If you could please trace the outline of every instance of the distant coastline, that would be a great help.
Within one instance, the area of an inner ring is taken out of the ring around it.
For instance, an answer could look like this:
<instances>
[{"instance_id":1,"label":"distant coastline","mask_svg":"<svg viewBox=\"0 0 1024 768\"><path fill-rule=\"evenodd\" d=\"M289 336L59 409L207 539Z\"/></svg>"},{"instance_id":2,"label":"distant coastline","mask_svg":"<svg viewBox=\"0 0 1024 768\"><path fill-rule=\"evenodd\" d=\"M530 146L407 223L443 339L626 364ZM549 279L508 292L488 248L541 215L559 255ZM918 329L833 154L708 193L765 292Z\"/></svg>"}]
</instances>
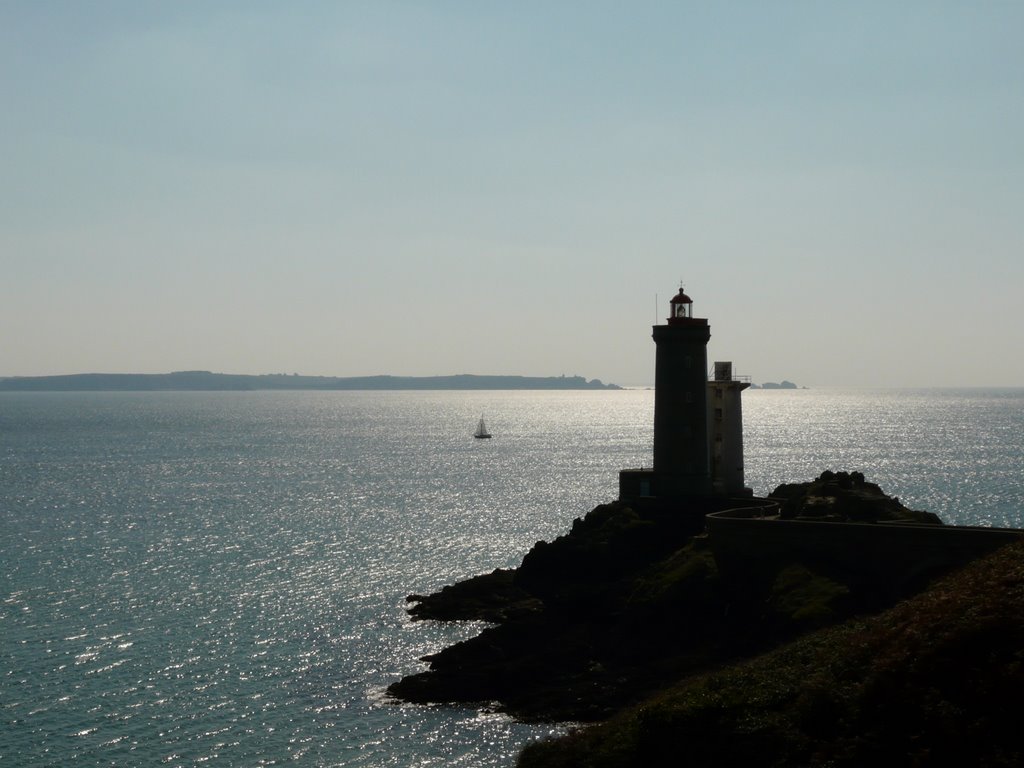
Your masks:
<instances>
[{"instance_id":1,"label":"distant coastline","mask_svg":"<svg viewBox=\"0 0 1024 768\"><path fill-rule=\"evenodd\" d=\"M588 380L580 376L538 377L459 374L446 376L408 377L384 375L353 377L310 376L281 374L248 375L216 373L208 371L180 371L164 374L116 374L94 373L48 376L0 378L0 391L234 391L281 390L618 390L623 388L613 384L606 384L597 379Z\"/></svg>"},{"instance_id":2,"label":"distant coastline","mask_svg":"<svg viewBox=\"0 0 1024 768\"><path fill-rule=\"evenodd\" d=\"M751 389L798 389L799 387L794 383L784 379L782 382L765 382L761 384L752 384Z\"/></svg>"}]
</instances>

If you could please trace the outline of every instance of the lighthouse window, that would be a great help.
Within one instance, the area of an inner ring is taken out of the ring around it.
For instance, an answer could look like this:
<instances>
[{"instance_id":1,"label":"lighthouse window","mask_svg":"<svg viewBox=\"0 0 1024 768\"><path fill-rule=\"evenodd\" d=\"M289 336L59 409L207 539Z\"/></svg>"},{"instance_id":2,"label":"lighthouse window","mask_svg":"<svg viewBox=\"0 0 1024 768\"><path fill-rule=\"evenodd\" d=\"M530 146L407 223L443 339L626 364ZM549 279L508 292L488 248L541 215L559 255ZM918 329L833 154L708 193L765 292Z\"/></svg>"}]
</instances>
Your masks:
<instances>
[{"instance_id":1,"label":"lighthouse window","mask_svg":"<svg viewBox=\"0 0 1024 768\"><path fill-rule=\"evenodd\" d=\"M688 404L693 402L693 397L692 392L686 392L685 395L685 400Z\"/></svg>"},{"instance_id":2,"label":"lighthouse window","mask_svg":"<svg viewBox=\"0 0 1024 768\"><path fill-rule=\"evenodd\" d=\"M685 359L685 366L688 370L692 368L692 357L690 356L686 356Z\"/></svg>"}]
</instances>

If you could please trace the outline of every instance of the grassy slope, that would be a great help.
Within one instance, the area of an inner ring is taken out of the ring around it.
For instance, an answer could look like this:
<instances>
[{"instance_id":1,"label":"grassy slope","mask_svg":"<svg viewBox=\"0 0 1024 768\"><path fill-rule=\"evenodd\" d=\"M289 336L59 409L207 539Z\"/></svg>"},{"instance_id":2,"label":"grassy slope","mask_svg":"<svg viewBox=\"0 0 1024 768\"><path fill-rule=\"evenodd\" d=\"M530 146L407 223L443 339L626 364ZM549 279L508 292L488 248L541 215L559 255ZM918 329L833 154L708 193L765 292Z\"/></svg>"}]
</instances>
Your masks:
<instances>
[{"instance_id":1,"label":"grassy slope","mask_svg":"<svg viewBox=\"0 0 1024 768\"><path fill-rule=\"evenodd\" d=\"M523 768L566 766L606 767L675 765L700 766L739 764L763 766L1024 765L1024 742L1016 736L1024 682L1024 544L1013 545L946 578L923 593L876 616L820 630L756 659L686 680L609 721L556 741L529 746L519 760Z\"/></svg>"}]
</instances>

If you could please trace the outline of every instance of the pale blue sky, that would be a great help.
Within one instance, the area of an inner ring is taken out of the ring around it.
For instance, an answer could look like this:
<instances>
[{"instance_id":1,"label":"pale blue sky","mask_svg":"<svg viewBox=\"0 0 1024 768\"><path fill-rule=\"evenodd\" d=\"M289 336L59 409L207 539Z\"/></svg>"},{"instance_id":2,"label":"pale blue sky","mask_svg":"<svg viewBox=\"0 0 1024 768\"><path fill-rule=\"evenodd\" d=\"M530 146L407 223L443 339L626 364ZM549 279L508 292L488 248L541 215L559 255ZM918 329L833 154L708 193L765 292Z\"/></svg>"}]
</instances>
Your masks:
<instances>
[{"instance_id":1,"label":"pale blue sky","mask_svg":"<svg viewBox=\"0 0 1024 768\"><path fill-rule=\"evenodd\" d=\"M515 2L76 2L0 0L0 375L205 369L237 373L294 372L329 375L482 373L574 374L632 385L653 381L652 326L681 280L713 330L708 359L729 360L756 381L790 379L809 386L1024 385L1024 323L1019 316L1024 270L1024 3L966 2Z\"/></svg>"}]
</instances>

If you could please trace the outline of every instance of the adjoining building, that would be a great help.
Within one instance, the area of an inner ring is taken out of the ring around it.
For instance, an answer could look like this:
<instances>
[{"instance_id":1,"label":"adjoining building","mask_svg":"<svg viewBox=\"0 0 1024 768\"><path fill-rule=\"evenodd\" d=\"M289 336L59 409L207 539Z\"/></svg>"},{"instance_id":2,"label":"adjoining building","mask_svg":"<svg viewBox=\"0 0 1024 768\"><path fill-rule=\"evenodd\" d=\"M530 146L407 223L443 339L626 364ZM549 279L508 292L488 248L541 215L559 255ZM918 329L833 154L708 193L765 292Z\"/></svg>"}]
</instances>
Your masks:
<instances>
[{"instance_id":1,"label":"adjoining building","mask_svg":"<svg viewBox=\"0 0 1024 768\"><path fill-rule=\"evenodd\" d=\"M656 351L653 469L622 469L619 481L621 499L707 497L713 495L751 495L743 482L742 414L739 393L750 384L732 377L732 363L716 363L714 380L708 382L707 345L710 338L708 319L693 316L692 301L682 289L670 301L670 314L665 324L652 327Z\"/></svg>"},{"instance_id":2,"label":"adjoining building","mask_svg":"<svg viewBox=\"0 0 1024 768\"><path fill-rule=\"evenodd\" d=\"M712 486L712 491L717 495L732 496L736 495L753 496L753 490L744 485L744 464L741 392L750 386L749 376L733 376L732 362L715 362L713 378L708 382L709 397L707 406Z\"/></svg>"}]
</instances>

